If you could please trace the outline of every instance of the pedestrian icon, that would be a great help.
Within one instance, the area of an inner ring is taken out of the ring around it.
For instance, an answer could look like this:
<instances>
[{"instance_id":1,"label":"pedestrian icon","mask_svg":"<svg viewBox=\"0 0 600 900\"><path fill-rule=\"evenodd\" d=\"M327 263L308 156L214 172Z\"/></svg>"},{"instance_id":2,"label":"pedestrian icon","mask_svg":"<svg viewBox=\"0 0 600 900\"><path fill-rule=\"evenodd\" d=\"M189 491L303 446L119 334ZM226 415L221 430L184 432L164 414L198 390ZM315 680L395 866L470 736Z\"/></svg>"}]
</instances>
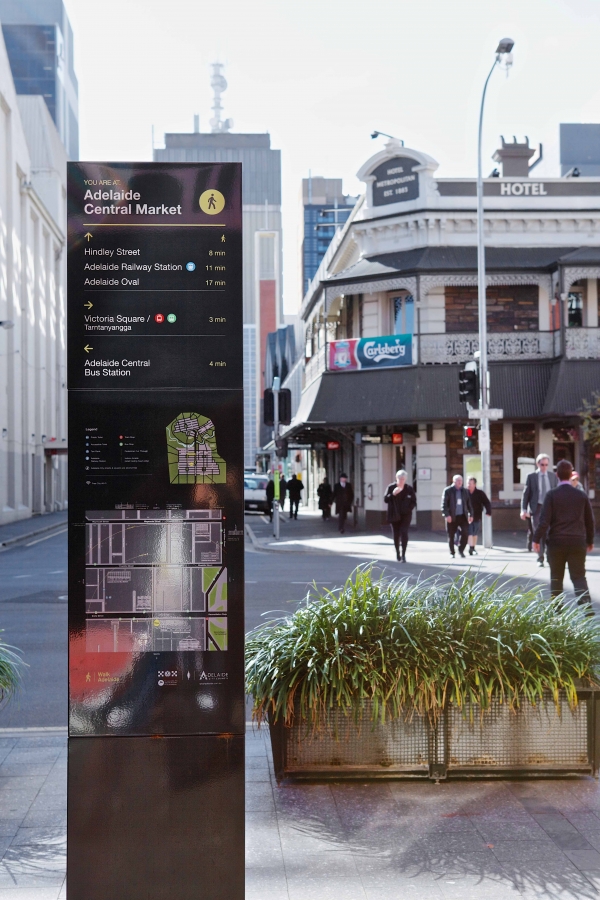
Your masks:
<instances>
[{"instance_id":1,"label":"pedestrian icon","mask_svg":"<svg viewBox=\"0 0 600 900\"><path fill-rule=\"evenodd\" d=\"M219 213L224 209L225 203L225 199L222 193L214 188L203 192L199 199L200 210L209 215L215 215Z\"/></svg>"}]
</instances>

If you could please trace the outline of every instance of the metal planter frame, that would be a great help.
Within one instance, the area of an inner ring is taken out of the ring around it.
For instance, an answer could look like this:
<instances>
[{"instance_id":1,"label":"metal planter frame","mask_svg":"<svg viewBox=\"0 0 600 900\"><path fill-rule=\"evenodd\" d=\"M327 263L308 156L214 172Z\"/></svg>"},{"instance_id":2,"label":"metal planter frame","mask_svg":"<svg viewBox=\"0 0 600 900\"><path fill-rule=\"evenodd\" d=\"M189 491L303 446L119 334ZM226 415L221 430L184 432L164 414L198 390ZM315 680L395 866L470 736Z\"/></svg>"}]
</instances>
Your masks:
<instances>
[{"instance_id":1,"label":"metal planter frame","mask_svg":"<svg viewBox=\"0 0 600 900\"><path fill-rule=\"evenodd\" d=\"M276 779L382 779L419 778L439 781L454 777L540 777L574 775L598 775L600 767L600 690L587 687L578 690L578 705L572 712L564 694L560 696L558 710L550 694L535 707L525 702L516 712L496 700L482 716L479 707L467 705L460 709L449 704L434 726L423 715L372 725L370 706L366 704L358 720L337 710L332 711L325 728L316 733L298 717L290 728L279 723L269 723Z\"/></svg>"}]
</instances>

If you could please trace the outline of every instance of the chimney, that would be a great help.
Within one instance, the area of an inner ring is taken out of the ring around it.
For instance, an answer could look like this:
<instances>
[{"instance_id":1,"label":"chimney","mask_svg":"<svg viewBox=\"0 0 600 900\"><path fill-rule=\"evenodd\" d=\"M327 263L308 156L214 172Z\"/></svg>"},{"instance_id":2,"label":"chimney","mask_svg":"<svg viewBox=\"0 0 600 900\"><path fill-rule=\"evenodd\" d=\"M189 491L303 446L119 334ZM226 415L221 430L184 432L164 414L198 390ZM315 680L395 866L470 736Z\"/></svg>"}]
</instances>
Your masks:
<instances>
[{"instance_id":1,"label":"chimney","mask_svg":"<svg viewBox=\"0 0 600 900\"><path fill-rule=\"evenodd\" d=\"M502 146L493 154L493 160L502 164L502 177L529 177L529 161L535 154L535 150L529 146L529 141L527 136L524 143L518 143L516 137L513 137L513 143L507 143L501 136Z\"/></svg>"}]
</instances>

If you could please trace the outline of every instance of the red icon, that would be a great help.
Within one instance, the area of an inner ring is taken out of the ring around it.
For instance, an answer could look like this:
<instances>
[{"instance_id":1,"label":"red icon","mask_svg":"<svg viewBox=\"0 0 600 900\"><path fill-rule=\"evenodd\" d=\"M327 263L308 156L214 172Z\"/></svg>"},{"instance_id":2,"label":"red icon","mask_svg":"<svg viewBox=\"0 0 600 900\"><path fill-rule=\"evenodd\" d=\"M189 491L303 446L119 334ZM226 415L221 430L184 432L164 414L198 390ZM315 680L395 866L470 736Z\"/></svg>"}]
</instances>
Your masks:
<instances>
[{"instance_id":1,"label":"red icon","mask_svg":"<svg viewBox=\"0 0 600 900\"><path fill-rule=\"evenodd\" d=\"M392 444L396 445L400 445L403 444L403 434L401 433L392 433Z\"/></svg>"},{"instance_id":2,"label":"red icon","mask_svg":"<svg viewBox=\"0 0 600 900\"><path fill-rule=\"evenodd\" d=\"M160 324L165 322L165 315L159 313L155 315L155 321Z\"/></svg>"},{"instance_id":3,"label":"red icon","mask_svg":"<svg viewBox=\"0 0 600 900\"><path fill-rule=\"evenodd\" d=\"M123 435L119 435L119 439L121 440L123 439Z\"/></svg>"},{"instance_id":4,"label":"red icon","mask_svg":"<svg viewBox=\"0 0 600 900\"><path fill-rule=\"evenodd\" d=\"M332 441L327 441L327 449L332 451L339 450L340 448L340 443L339 441L331 440Z\"/></svg>"}]
</instances>

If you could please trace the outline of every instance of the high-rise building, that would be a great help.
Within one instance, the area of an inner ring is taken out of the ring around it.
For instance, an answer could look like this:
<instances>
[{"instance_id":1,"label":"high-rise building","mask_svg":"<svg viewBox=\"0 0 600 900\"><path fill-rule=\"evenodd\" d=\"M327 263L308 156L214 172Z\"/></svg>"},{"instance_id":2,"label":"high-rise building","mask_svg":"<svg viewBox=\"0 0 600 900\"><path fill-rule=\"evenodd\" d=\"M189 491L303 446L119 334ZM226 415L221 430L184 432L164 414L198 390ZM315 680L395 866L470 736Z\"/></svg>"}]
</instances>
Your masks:
<instances>
[{"instance_id":1,"label":"high-rise building","mask_svg":"<svg viewBox=\"0 0 600 900\"><path fill-rule=\"evenodd\" d=\"M600 124L586 123L560 123L560 155L561 177L570 174L583 177L600 175Z\"/></svg>"},{"instance_id":2,"label":"high-rise building","mask_svg":"<svg viewBox=\"0 0 600 900\"><path fill-rule=\"evenodd\" d=\"M302 244L302 296L305 294L339 226L345 223L357 198L342 194L342 179L308 175L310 176L302 180L303 231Z\"/></svg>"},{"instance_id":3,"label":"high-rise building","mask_svg":"<svg viewBox=\"0 0 600 900\"><path fill-rule=\"evenodd\" d=\"M65 275L66 207L66 152L45 103L41 96L17 96L4 43L0 34L0 220L4 237L0 257L0 458L0 524L66 508L67 500L67 431Z\"/></svg>"},{"instance_id":4,"label":"high-rise building","mask_svg":"<svg viewBox=\"0 0 600 900\"><path fill-rule=\"evenodd\" d=\"M268 333L275 331L282 321L281 152L271 148L269 133L234 133L232 119L222 119L221 95L227 86L219 64L213 64L212 84L214 95L210 132L200 132L199 116L194 116L194 130L190 132L165 134L165 148L154 149L154 161L177 162L241 162L243 166L243 216L244 238L243 260L244 270L244 330L245 446L245 465L253 467L260 442L261 403L264 386L263 365Z\"/></svg>"},{"instance_id":5,"label":"high-rise building","mask_svg":"<svg viewBox=\"0 0 600 900\"><path fill-rule=\"evenodd\" d=\"M0 20L15 88L17 95L39 95L43 97L69 158L76 160L79 156L78 84L74 69L73 46L73 32L62 0L0 0Z\"/></svg>"}]
</instances>

